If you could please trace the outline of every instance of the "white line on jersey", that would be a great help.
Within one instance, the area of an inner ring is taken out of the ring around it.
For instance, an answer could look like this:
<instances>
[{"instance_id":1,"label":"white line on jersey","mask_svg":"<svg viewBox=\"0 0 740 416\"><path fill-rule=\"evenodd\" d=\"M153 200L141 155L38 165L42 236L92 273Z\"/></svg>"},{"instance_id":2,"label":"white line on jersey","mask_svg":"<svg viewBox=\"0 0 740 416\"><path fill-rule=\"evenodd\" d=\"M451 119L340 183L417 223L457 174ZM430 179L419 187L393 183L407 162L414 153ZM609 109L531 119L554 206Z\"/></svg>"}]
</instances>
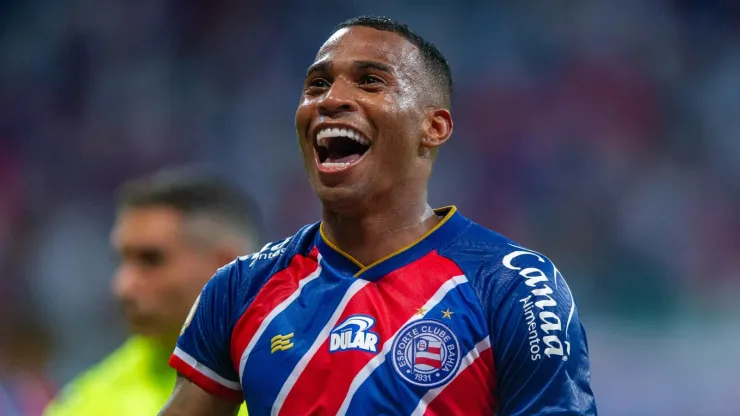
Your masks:
<instances>
[{"instance_id":1,"label":"white line on jersey","mask_svg":"<svg viewBox=\"0 0 740 416\"><path fill-rule=\"evenodd\" d=\"M337 414L340 415L345 415L348 409L352 399L359 388L373 372L378 367L385 361L386 355L392 347L396 333L385 342L381 351L360 370L351 383L349 390ZM468 282L466 275L458 275L447 280L438 290L419 310L428 311L435 307L450 291L459 285ZM414 321L423 318L427 312L423 314L415 314L404 324L399 328L402 328Z\"/></svg>"},{"instance_id":2,"label":"white line on jersey","mask_svg":"<svg viewBox=\"0 0 740 416\"><path fill-rule=\"evenodd\" d=\"M412 416L420 416L424 414L429 404L469 366L477 359L479 358L481 353L491 347L490 338L487 336L474 347L463 359L458 371L452 379L447 383L434 389L429 390L421 399L418 405L412 414Z\"/></svg>"},{"instance_id":3,"label":"white line on jersey","mask_svg":"<svg viewBox=\"0 0 740 416\"><path fill-rule=\"evenodd\" d=\"M274 403L271 414L277 416L279 413L285 400L300 376L324 341L328 338L329 334L338 321L349 302L353 297L356 294L370 282L366 280L358 279L351 285L347 291L331 317L317 337L312 345L297 364L283 385Z\"/></svg>"},{"instance_id":4,"label":"white line on jersey","mask_svg":"<svg viewBox=\"0 0 740 416\"><path fill-rule=\"evenodd\" d=\"M304 286L319 276L322 270L321 263L322 258L319 254L317 261L317 268L313 272L303 279L299 281L297 289L287 298L276 307L265 317L245 349L241 356L240 361L239 374L240 378L242 380L244 371L248 358L257 342L274 318L286 309L294 300L298 298L301 293Z\"/></svg>"}]
</instances>

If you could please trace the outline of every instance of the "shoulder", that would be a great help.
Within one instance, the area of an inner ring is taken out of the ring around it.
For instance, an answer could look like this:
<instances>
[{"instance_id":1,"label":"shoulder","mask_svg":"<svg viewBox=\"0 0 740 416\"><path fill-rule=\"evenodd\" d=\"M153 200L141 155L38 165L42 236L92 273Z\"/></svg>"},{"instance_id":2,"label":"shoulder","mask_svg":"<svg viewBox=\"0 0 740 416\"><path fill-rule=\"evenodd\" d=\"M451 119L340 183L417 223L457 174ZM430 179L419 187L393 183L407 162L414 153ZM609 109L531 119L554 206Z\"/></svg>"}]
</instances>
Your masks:
<instances>
[{"instance_id":1,"label":"shoulder","mask_svg":"<svg viewBox=\"0 0 740 416\"><path fill-rule=\"evenodd\" d=\"M502 273L506 274L503 260L520 245L505 236L469 220L470 225L459 236L453 243L440 250L440 254L456 263L467 277L472 280L485 279L489 280L493 278L501 277Z\"/></svg>"},{"instance_id":2,"label":"shoulder","mask_svg":"<svg viewBox=\"0 0 740 416\"><path fill-rule=\"evenodd\" d=\"M203 293L209 298L217 299L220 304L229 306L236 319L270 278L289 266L296 257L308 257L313 248L315 239L318 232L318 224L311 224L303 227L295 234L289 237L267 243L259 251L239 257L217 270L213 277L207 283ZM205 299L200 299L196 302L204 303Z\"/></svg>"},{"instance_id":3,"label":"shoulder","mask_svg":"<svg viewBox=\"0 0 740 416\"><path fill-rule=\"evenodd\" d=\"M286 238L266 243L259 251L241 256L217 270L212 279L214 285L239 284L259 284L261 280L265 280L278 271L288 266L293 258L297 256L308 256L312 248L318 228L318 224L311 224L303 227L295 234Z\"/></svg>"},{"instance_id":4,"label":"shoulder","mask_svg":"<svg viewBox=\"0 0 740 416\"><path fill-rule=\"evenodd\" d=\"M548 257L541 253L526 247L496 232L473 222L469 228L455 242L440 253L456 263L478 291L483 292L479 294L488 303L498 303L505 297L515 295L516 291L521 294L546 284L554 287L567 286L560 271Z\"/></svg>"},{"instance_id":5,"label":"shoulder","mask_svg":"<svg viewBox=\"0 0 740 416\"><path fill-rule=\"evenodd\" d=\"M585 339L580 324L575 300L563 275L556 265L542 253L532 250L494 232L474 224L467 233L450 250L450 258L459 264L475 291L496 342L510 339L511 334L526 329L533 338L539 340L540 334L546 347L543 352L547 357L556 356L567 358L570 354L570 342ZM539 350L532 353L532 357L540 357ZM569 341L561 343L560 336Z\"/></svg>"}]
</instances>

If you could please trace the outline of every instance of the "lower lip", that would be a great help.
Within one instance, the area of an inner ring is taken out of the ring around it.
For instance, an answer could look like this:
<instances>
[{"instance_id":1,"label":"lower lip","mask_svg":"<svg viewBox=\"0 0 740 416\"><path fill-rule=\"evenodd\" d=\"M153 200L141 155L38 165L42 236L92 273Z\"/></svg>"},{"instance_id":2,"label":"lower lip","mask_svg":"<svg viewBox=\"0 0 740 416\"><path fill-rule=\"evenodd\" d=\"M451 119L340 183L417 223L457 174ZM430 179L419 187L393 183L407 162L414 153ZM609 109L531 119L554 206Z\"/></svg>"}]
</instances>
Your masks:
<instances>
[{"instance_id":1,"label":"lower lip","mask_svg":"<svg viewBox=\"0 0 740 416\"><path fill-rule=\"evenodd\" d=\"M325 165L320 162L317 152L314 151L314 156L316 165L319 172L325 174L335 174L345 172L360 163L370 151L369 148L364 154L352 162L350 163L339 165Z\"/></svg>"}]
</instances>

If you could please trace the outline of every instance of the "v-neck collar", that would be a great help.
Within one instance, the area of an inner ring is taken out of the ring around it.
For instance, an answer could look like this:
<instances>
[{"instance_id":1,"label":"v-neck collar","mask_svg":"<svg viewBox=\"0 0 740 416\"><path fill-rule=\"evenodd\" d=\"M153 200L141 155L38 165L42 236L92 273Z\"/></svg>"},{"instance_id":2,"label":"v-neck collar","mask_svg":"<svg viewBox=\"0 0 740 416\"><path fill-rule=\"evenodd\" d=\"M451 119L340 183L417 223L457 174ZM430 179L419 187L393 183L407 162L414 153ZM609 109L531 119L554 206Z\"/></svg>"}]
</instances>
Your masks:
<instances>
[{"instance_id":1,"label":"v-neck collar","mask_svg":"<svg viewBox=\"0 0 740 416\"><path fill-rule=\"evenodd\" d=\"M415 261L456 238L469 224L469 220L460 214L455 206L434 209L436 214L443 217L439 223L415 241L408 245L368 265L364 265L356 259L339 248L326 237L323 230L323 222L320 226L320 231L316 238L316 244L325 262L335 269L366 280L375 281L392 271Z\"/></svg>"}]
</instances>

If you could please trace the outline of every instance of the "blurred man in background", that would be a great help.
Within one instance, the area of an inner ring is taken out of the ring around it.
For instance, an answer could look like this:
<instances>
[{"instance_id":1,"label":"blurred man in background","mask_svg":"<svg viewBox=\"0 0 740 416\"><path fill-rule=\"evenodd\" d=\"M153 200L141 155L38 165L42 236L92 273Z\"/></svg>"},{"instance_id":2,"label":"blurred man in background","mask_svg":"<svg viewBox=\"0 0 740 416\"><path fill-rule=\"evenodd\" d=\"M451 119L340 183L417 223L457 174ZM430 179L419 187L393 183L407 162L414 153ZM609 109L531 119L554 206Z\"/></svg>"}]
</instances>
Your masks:
<instances>
[{"instance_id":1,"label":"blurred man in background","mask_svg":"<svg viewBox=\"0 0 740 416\"><path fill-rule=\"evenodd\" d=\"M218 181L184 170L166 171L125 184L120 193L117 217L111 236L111 242L120 260L113 281L113 293L121 301L132 336L118 349L96 366L72 381L46 410L46 416L87 415L135 415L156 414L168 398L176 373L167 367L167 358L173 349L188 311L204 285L217 269L240 255L256 250L259 237L259 214L255 204L248 196Z\"/></svg>"}]
</instances>

